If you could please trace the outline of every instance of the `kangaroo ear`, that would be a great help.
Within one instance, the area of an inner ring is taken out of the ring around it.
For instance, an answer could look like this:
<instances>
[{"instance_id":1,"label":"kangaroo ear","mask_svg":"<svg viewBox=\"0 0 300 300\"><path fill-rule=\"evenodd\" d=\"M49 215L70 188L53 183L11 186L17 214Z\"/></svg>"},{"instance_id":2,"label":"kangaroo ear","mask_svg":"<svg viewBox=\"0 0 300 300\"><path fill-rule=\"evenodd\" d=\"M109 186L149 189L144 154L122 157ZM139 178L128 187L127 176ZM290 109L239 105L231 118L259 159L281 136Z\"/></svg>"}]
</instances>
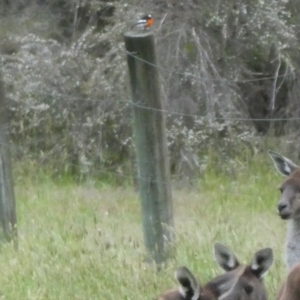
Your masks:
<instances>
[{"instance_id":1,"label":"kangaroo ear","mask_svg":"<svg viewBox=\"0 0 300 300\"><path fill-rule=\"evenodd\" d=\"M251 262L250 266L252 271L258 278L262 278L265 275L272 265L273 261L273 252L271 248L265 248L255 253L251 261Z\"/></svg>"},{"instance_id":2,"label":"kangaroo ear","mask_svg":"<svg viewBox=\"0 0 300 300\"><path fill-rule=\"evenodd\" d=\"M222 244L218 242L217 241L214 245L214 255L216 260L220 267L226 271L229 271L237 268L240 264L236 256L232 251Z\"/></svg>"},{"instance_id":3,"label":"kangaroo ear","mask_svg":"<svg viewBox=\"0 0 300 300\"><path fill-rule=\"evenodd\" d=\"M270 150L269 149L269 154L272 160L275 167L281 174L285 176L289 176L294 170L298 168L298 166L293 162L289 159L277 153Z\"/></svg>"},{"instance_id":4,"label":"kangaroo ear","mask_svg":"<svg viewBox=\"0 0 300 300\"><path fill-rule=\"evenodd\" d=\"M183 266L178 268L175 274L175 278L179 283L179 291L181 295L184 299L190 299L197 300L199 297L201 292L200 287L197 280L187 267Z\"/></svg>"}]
</instances>

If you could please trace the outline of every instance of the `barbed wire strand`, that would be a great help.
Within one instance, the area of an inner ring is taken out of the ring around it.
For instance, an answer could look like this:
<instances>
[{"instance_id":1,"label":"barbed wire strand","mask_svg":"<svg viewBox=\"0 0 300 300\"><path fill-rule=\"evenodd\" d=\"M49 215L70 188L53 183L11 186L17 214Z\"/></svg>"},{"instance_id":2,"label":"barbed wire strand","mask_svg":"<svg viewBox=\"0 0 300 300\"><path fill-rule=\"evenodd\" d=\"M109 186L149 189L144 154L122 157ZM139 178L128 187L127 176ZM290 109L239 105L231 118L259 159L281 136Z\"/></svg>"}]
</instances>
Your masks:
<instances>
[{"instance_id":1,"label":"barbed wire strand","mask_svg":"<svg viewBox=\"0 0 300 300\"><path fill-rule=\"evenodd\" d=\"M250 121L248 122L257 121L261 122L263 121L267 122L272 121L295 121L300 120L300 117L288 118L266 118L268 119L262 118L234 118L228 117L230 118L220 117L212 117L213 120L233 121ZM192 117L204 118L206 119L210 117L208 116L199 116L201 115L182 113L173 111L169 111L164 109L160 109L144 106L140 104L132 102L129 102L131 105L139 108L156 111L158 112L176 115Z\"/></svg>"},{"instance_id":2,"label":"barbed wire strand","mask_svg":"<svg viewBox=\"0 0 300 300\"><path fill-rule=\"evenodd\" d=\"M149 110L155 111L171 115L176 115L186 117L190 117L202 119L206 119L210 117L208 116L196 114L191 114L179 112L171 110L163 109L159 109L146 106L139 103L135 103L132 101L119 99L118 101L123 103L129 106L132 106L144 109ZM211 119L218 121L225 121L232 122L236 121L255 122L260 122L281 121L296 121L300 120L300 117L273 118L252 118L232 117L214 117ZM81 101L85 101L95 103L99 102L99 99L93 99L86 97L81 97L59 94L47 93L41 92L37 92L36 95L58 97L63 99L67 101L74 101L72 100Z\"/></svg>"},{"instance_id":3,"label":"barbed wire strand","mask_svg":"<svg viewBox=\"0 0 300 300\"><path fill-rule=\"evenodd\" d=\"M291 72L288 74L286 73L281 75L273 76L268 76L255 79L243 79L239 80L219 79L210 79L213 81L218 82L235 83L239 83L252 82L261 81L279 78L282 77L286 77L289 75L294 75L299 73L300 71L293 71L295 72ZM125 50L125 53L130 56L151 66L157 68L157 69L162 71L166 71L170 73L174 73L178 75L187 76L199 79L199 80L204 79L201 77L188 72L183 72L185 73L174 71L169 71L168 69L160 67L148 61L143 59L136 55L136 53Z\"/></svg>"}]
</instances>

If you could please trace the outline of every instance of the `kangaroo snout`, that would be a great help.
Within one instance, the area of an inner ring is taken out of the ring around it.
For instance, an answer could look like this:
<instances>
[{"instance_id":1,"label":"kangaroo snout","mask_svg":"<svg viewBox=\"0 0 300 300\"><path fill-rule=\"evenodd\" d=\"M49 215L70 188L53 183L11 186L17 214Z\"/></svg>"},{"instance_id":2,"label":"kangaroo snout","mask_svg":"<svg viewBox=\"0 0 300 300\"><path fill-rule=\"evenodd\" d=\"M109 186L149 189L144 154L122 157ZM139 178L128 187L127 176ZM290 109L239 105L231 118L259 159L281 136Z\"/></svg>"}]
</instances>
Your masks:
<instances>
[{"instance_id":1,"label":"kangaroo snout","mask_svg":"<svg viewBox=\"0 0 300 300\"><path fill-rule=\"evenodd\" d=\"M289 209L287 204L283 203L278 203L277 207L278 213L281 218L285 220L290 218L291 217L291 213Z\"/></svg>"},{"instance_id":2,"label":"kangaroo snout","mask_svg":"<svg viewBox=\"0 0 300 300\"><path fill-rule=\"evenodd\" d=\"M287 205L283 203L279 203L277 206L277 209L279 213L286 209L287 207Z\"/></svg>"}]
</instances>

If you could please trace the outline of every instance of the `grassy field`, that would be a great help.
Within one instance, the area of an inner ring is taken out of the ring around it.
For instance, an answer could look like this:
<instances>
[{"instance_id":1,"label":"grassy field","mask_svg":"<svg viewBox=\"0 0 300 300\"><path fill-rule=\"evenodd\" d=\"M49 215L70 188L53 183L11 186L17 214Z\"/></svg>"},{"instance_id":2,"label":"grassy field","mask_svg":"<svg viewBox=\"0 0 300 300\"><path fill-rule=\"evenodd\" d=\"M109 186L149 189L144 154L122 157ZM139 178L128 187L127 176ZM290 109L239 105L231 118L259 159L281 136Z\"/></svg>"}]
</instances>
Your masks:
<instances>
[{"instance_id":1,"label":"grassy field","mask_svg":"<svg viewBox=\"0 0 300 300\"><path fill-rule=\"evenodd\" d=\"M136 300L152 299L162 291L176 285L173 277L174 271L178 265L187 265L203 283L214 275L221 272L214 261L212 251L214 241L220 241L235 250L241 261L248 262L255 251L264 247L273 247L275 256L275 263L266 277L267 289L272 300L285 273L285 269L282 260L282 251L286 224L277 217L275 208L278 195L277 187L282 177L274 171L271 161L264 157L266 166L261 163L241 165L236 172L219 173L209 170L204 177L200 178L196 189L173 190L175 223L177 240L175 257L157 274L153 266L143 263L144 256L139 199L135 191L129 187L120 188L98 183L88 183L79 185L66 180L51 180L48 176L43 176L37 180L28 176L15 176L18 217L19 239L19 250L16 254L10 245L2 246L0 260L0 299L35 299L90 299L113 300L117 299Z\"/></svg>"}]
</instances>

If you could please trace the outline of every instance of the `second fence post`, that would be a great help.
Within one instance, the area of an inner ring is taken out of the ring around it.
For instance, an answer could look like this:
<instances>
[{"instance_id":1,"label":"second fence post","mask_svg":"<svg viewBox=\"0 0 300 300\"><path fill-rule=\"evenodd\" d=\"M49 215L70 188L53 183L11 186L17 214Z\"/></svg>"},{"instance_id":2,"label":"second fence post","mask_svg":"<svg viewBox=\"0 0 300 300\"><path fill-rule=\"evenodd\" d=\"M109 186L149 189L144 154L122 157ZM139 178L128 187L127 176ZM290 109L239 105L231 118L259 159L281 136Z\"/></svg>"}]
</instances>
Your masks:
<instances>
[{"instance_id":1,"label":"second fence post","mask_svg":"<svg viewBox=\"0 0 300 300\"><path fill-rule=\"evenodd\" d=\"M152 259L159 265L169 257L171 249L171 243L173 239L173 229L174 225L171 189L169 161L166 138L165 117L163 112L163 108L160 87L159 73L157 67L154 38L152 32L142 31L137 32L131 31L124 35L130 79L132 95L133 113L134 120L133 124L138 170L138 182L141 201L143 226L145 245Z\"/></svg>"},{"instance_id":2,"label":"second fence post","mask_svg":"<svg viewBox=\"0 0 300 300\"><path fill-rule=\"evenodd\" d=\"M12 170L11 166L11 162L9 142L9 125L8 116L7 101L5 96L3 76L2 75L2 68L0 71L0 220L2 227L2 231L0 234L0 241L4 240L13 242L15 249L17 249L18 242L17 239L17 224L14 189Z\"/></svg>"}]
</instances>

